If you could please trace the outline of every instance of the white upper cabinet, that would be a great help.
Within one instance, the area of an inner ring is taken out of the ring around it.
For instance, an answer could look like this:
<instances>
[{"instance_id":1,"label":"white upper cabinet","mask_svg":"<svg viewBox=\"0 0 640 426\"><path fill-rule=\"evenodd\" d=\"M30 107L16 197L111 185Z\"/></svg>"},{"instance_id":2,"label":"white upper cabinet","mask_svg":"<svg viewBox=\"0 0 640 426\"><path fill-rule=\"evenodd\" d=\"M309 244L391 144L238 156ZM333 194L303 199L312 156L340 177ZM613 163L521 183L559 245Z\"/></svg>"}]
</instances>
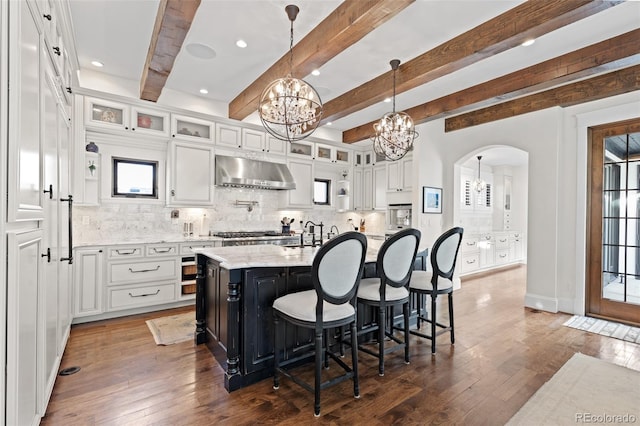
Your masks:
<instances>
[{"instance_id":1,"label":"white upper cabinet","mask_svg":"<svg viewBox=\"0 0 640 426\"><path fill-rule=\"evenodd\" d=\"M297 141L289 143L288 155L291 157L295 157L309 159L315 159L315 148L313 143L304 141Z\"/></svg>"},{"instance_id":2,"label":"white upper cabinet","mask_svg":"<svg viewBox=\"0 0 640 426\"><path fill-rule=\"evenodd\" d=\"M164 137L168 137L170 130L170 115L169 113L156 110L136 107L131 107L131 130L138 133Z\"/></svg>"},{"instance_id":3,"label":"white upper cabinet","mask_svg":"<svg viewBox=\"0 0 640 426\"><path fill-rule=\"evenodd\" d=\"M260 130L246 128L242 128L242 132L241 147L244 149L259 152L263 152L267 154L286 155L287 151L287 142L276 138L265 132Z\"/></svg>"},{"instance_id":4,"label":"white upper cabinet","mask_svg":"<svg viewBox=\"0 0 640 426\"><path fill-rule=\"evenodd\" d=\"M168 162L167 204L171 206L200 206L213 204L214 160L213 147L206 145L174 140L170 142Z\"/></svg>"},{"instance_id":5,"label":"white upper cabinet","mask_svg":"<svg viewBox=\"0 0 640 426\"><path fill-rule=\"evenodd\" d=\"M296 184L296 189L291 190L281 191L281 208L288 208L311 209L313 206L313 187L314 183L313 162L308 160L293 158L286 162Z\"/></svg>"},{"instance_id":6,"label":"white upper cabinet","mask_svg":"<svg viewBox=\"0 0 640 426\"><path fill-rule=\"evenodd\" d=\"M85 100L85 125L92 127L97 127L105 129L120 130L129 130L130 126L130 106L126 104L100 99L87 97Z\"/></svg>"},{"instance_id":7,"label":"white upper cabinet","mask_svg":"<svg viewBox=\"0 0 640 426\"><path fill-rule=\"evenodd\" d=\"M242 130L239 126L229 125L230 124L216 123L216 129L215 144L219 146L229 147L234 148L240 148L242 145Z\"/></svg>"},{"instance_id":8,"label":"white upper cabinet","mask_svg":"<svg viewBox=\"0 0 640 426\"><path fill-rule=\"evenodd\" d=\"M406 156L400 160L387 162L387 172L386 181L387 191L392 192L412 191L412 156Z\"/></svg>"},{"instance_id":9,"label":"white upper cabinet","mask_svg":"<svg viewBox=\"0 0 640 426\"><path fill-rule=\"evenodd\" d=\"M171 117L171 138L203 142L213 142L215 124L213 122L191 117L172 114Z\"/></svg>"}]
</instances>

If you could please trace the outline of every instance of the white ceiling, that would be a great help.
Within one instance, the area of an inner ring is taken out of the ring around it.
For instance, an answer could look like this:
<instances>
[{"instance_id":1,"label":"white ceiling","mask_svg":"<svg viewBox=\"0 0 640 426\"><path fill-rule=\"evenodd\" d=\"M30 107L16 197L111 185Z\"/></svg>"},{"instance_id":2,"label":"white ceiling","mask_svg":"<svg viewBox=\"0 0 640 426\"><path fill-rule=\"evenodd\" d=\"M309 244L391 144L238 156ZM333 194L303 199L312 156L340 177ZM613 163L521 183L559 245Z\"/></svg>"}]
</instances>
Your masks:
<instances>
[{"instance_id":1,"label":"white ceiling","mask_svg":"<svg viewBox=\"0 0 640 426\"><path fill-rule=\"evenodd\" d=\"M165 87L227 104L277 60L289 51L289 22L284 9L291 0L203 0L184 44L201 43L210 47L217 53L213 59L198 59L182 49ZM323 66L319 76L301 76L315 87L325 102L389 70L389 60L396 58L405 62L457 35L523 2L518 0L418 0L403 11ZM395 109L402 110L557 56L640 27L640 2L631 0L539 38L533 46L516 48L502 53L397 96ZM97 59L105 64L101 72L138 82L141 76L158 7L159 0L70 0L78 57L81 69L94 69L90 62ZM294 43L299 41L342 2L334 0L299 0L300 13L294 24ZM390 103L380 103L334 122L331 128L344 130L375 120L392 109ZM234 44L240 38L248 43L248 48L240 49ZM199 94L201 88L209 89L207 95Z\"/></svg>"}]
</instances>

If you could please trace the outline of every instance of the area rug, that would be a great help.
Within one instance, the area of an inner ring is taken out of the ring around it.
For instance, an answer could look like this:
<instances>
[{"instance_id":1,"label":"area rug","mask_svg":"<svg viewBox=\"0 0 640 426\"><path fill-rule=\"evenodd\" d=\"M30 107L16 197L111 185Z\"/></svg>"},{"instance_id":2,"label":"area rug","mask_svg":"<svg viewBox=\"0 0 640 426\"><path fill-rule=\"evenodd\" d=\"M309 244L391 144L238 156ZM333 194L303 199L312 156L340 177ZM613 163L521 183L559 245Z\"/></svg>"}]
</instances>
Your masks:
<instances>
[{"instance_id":1,"label":"area rug","mask_svg":"<svg viewBox=\"0 0 640 426\"><path fill-rule=\"evenodd\" d=\"M626 341L640 344L640 328L605 320L589 317L574 315L573 317L566 321L563 325L573 328L611 337Z\"/></svg>"},{"instance_id":2,"label":"area rug","mask_svg":"<svg viewBox=\"0 0 640 426\"><path fill-rule=\"evenodd\" d=\"M195 326L195 314L192 312L168 316L146 321L148 327L152 334L157 345L168 345L189 340L194 338Z\"/></svg>"},{"instance_id":3,"label":"area rug","mask_svg":"<svg viewBox=\"0 0 640 426\"><path fill-rule=\"evenodd\" d=\"M636 423L640 421L640 372L600 360L577 352L572 358L568 360L554 376L538 390L510 420L506 425L571 425L588 423L609 424Z\"/></svg>"}]
</instances>

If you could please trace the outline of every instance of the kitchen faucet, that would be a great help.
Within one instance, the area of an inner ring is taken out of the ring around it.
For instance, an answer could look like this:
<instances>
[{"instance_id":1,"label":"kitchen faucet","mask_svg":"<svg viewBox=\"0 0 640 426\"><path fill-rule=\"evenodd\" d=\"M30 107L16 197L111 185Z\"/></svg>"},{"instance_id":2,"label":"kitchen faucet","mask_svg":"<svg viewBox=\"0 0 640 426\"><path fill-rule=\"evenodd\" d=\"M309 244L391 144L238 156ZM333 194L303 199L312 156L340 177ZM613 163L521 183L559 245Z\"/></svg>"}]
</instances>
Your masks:
<instances>
[{"instance_id":1,"label":"kitchen faucet","mask_svg":"<svg viewBox=\"0 0 640 426\"><path fill-rule=\"evenodd\" d=\"M323 223L321 222L317 224L309 220L305 223L304 228L304 229L308 229L307 228L310 223L312 225L309 230L309 231L312 235L312 245L315 246L316 244L315 232L314 227L319 225L320 229L320 238L319 242L321 246L323 243L323 236L322 238L323 232Z\"/></svg>"},{"instance_id":2,"label":"kitchen faucet","mask_svg":"<svg viewBox=\"0 0 640 426\"><path fill-rule=\"evenodd\" d=\"M330 239L334 229L335 229L335 234L333 235L339 235L340 233L340 232L336 225L332 225L327 235L329 239Z\"/></svg>"}]
</instances>

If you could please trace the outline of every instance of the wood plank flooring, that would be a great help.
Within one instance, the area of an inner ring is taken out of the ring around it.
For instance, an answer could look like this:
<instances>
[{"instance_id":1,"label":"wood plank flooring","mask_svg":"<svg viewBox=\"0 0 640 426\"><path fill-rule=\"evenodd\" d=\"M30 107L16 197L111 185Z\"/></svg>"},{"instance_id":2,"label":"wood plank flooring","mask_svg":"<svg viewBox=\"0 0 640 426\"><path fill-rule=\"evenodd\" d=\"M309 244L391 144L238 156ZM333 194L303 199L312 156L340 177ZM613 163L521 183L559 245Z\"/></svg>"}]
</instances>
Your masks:
<instances>
[{"instance_id":1,"label":"wood plank flooring","mask_svg":"<svg viewBox=\"0 0 640 426\"><path fill-rule=\"evenodd\" d=\"M82 370L74 375L58 377L43 425L219 425L272 424L293 425L320 424L415 425L436 424L495 425L505 423L574 353L579 352L640 371L640 345L561 326L570 316L566 314L552 314L523 308L526 268L522 266L463 280L462 289L454 293L456 344L450 346L448 334L439 337L437 355L431 357L429 341L412 336L411 364L405 365L402 350L386 357L384 378L377 375L377 358L359 352L361 399L354 399L350 380L322 393L322 417L313 418L313 396L288 380L282 379L280 389L275 392L270 378L230 394L223 387L223 372L204 344L196 347L191 341L168 346L156 346L144 320L190 310L184 308L73 326L61 368L80 366ZM446 315L446 301L439 311Z\"/></svg>"}]
</instances>

